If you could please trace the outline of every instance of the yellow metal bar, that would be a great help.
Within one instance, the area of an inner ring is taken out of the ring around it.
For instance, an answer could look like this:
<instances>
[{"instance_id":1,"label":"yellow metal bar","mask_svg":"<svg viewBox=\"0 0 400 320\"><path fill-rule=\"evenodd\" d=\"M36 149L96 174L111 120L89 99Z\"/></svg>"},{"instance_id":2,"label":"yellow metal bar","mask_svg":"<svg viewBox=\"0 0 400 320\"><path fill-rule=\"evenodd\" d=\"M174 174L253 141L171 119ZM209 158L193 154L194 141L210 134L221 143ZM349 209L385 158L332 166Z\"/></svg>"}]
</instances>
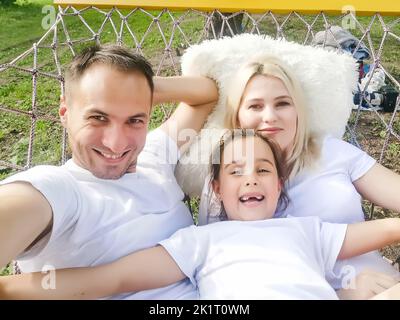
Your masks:
<instances>
[{"instance_id":1,"label":"yellow metal bar","mask_svg":"<svg viewBox=\"0 0 400 320\"><path fill-rule=\"evenodd\" d=\"M63 5L61 6L72 5L79 7L93 6L100 7L109 7L116 6L122 8L130 8L139 7L151 10L159 10L165 8L173 10L183 10L191 8L203 11L210 11L217 9L223 12L234 12L242 10L246 10L253 13L258 13L270 10L276 13L287 13L291 11L296 11L300 13L313 14L323 11L326 13L339 15L350 10L354 10L356 15L371 15L377 12L383 15L400 15L400 0L324 0L243 0L245 1L237 0L54 0L54 4Z\"/></svg>"}]
</instances>

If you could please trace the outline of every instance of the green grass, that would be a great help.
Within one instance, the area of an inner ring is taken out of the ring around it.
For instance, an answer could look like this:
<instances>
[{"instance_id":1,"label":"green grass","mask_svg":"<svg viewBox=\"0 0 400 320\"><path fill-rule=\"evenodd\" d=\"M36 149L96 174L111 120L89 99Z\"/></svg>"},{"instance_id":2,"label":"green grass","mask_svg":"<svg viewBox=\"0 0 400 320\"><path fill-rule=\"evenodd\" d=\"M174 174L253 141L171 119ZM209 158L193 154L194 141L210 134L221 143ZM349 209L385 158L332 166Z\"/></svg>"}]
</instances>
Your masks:
<instances>
[{"instance_id":1,"label":"green grass","mask_svg":"<svg viewBox=\"0 0 400 320\"><path fill-rule=\"evenodd\" d=\"M42 12L42 6L52 1L26 1L24 6L8 6L0 7L0 16L2 20L2 27L0 31L0 64L8 62L32 46L32 43L37 42L46 31L42 27L42 19L46 16ZM0 111L0 160L8 161L17 165L24 166L27 162L27 152L31 123L30 117ZM0 73L0 105L23 111L30 111L32 107L32 89L33 79L31 74L13 69ZM156 25L147 31L149 25L152 20L149 16L141 12L137 12L127 19L137 41L125 30L122 40L127 46L137 47L144 34L149 32L142 44L142 52L156 65L161 58L161 54L166 45ZM35 128L35 140L33 152L33 164L59 164L61 159L61 126L57 123L46 121L38 121ZM50 115L57 118L58 102L61 92L60 83L56 80L40 76L37 79L37 98L36 105L40 114ZM77 16L65 16L64 22L71 39L88 39L93 35ZM38 70L57 75L52 49L45 48L39 48L37 59ZM57 54L63 68L72 59L72 55L67 46L62 44L67 40L62 26L60 23L58 29L60 45ZM99 30L105 18L103 14L91 10L81 15L95 33ZM116 42L117 38L110 22L106 22L100 38L101 43ZM199 33L202 24L200 20L182 26L190 36L188 40L193 41L192 37ZM150 129L156 127L165 119L165 115L161 108L155 108L150 125ZM163 14L159 22L167 35L171 29L171 19L169 15ZM29 55L18 63L18 67L33 68L33 55ZM159 73L165 75L175 74L174 69L167 64ZM14 173L10 168L0 168L0 179ZM111 17L119 31L121 21L115 12ZM173 42L173 46L180 46L184 39L180 36L176 36ZM78 52L88 43L75 45L74 49ZM50 35L42 44L50 45L53 39ZM164 108L169 111L175 105L169 105ZM121 14L128 15L128 10L121 10ZM153 16L157 16L160 12L150 12ZM178 16L182 13L173 15ZM169 41L168 37L164 40Z\"/></svg>"},{"instance_id":2,"label":"green grass","mask_svg":"<svg viewBox=\"0 0 400 320\"><path fill-rule=\"evenodd\" d=\"M6 268L0 269L0 276L8 275L12 273L11 271L11 267L7 266Z\"/></svg>"},{"instance_id":3,"label":"green grass","mask_svg":"<svg viewBox=\"0 0 400 320\"><path fill-rule=\"evenodd\" d=\"M41 25L41 22L44 16L41 11L43 5L49 4L53 1L45 0L38 0L36 1L26 1L27 4L20 6L0 6L0 63L5 62L21 53L32 46L32 43L40 39L44 32L44 30Z\"/></svg>"}]
</instances>

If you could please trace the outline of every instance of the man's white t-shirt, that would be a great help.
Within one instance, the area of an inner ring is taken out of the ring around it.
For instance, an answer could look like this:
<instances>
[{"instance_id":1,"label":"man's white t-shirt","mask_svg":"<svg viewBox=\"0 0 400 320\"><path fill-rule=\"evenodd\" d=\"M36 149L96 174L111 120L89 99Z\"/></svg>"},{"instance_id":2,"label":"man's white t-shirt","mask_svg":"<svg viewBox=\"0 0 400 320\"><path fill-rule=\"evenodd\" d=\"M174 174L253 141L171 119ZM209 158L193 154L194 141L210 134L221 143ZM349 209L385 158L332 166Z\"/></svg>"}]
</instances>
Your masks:
<instances>
[{"instance_id":1,"label":"man's white t-shirt","mask_svg":"<svg viewBox=\"0 0 400 320\"><path fill-rule=\"evenodd\" d=\"M31 249L18 257L18 264L22 272L42 271L47 268L62 268L100 265L114 261L135 251L154 246L160 241L169 237L179 229L194 224L190 214L182 200L184 195L174 176L174 170L179 154L176 143L162 130L158 129L148 134L146 144L138 159L136 172L126 174L117 180L101 179L95 177L88 171L78 166L71 160L61 167L49 166L38 166L10 177L0 183L4 184L16 181L28 181L47 198L53 210L53 227L51 233ZM188 299L197 298L197 292L188 280L163 288L116 296L112 298L153 299Z\"/></svg>"},{"instance_id":2,"label":"man's white t-shirt","mask_svg":"<svg viewBox=\"0 0 400 320\"><path fill-rule=\"evenodd\" d=\"M159 242L168 251L184 274L198 287L200 299L337 299L336 293L325 279L332 271L344 240L347 225L339 224L321 223L318 217L309 217L305 218L278 218L256 221L223 221L199 227L193 226L178 231L170 238Z\"/></svg>"}]
</instances>

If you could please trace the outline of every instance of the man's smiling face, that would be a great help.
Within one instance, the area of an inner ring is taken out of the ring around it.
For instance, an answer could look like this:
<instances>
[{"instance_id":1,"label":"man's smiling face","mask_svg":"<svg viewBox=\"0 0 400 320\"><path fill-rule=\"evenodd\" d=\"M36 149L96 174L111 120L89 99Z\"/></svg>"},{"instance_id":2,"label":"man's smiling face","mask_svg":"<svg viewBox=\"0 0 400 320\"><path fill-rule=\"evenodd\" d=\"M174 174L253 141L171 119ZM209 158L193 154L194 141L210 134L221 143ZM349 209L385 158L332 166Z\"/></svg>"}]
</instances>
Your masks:
<instances>
[{"instance_id":1,"label":"man's smiling face","mask_svg":"<svg viewBox=\"0 0 400 320\"><path fill-rule=\"evenodd\" d=\"M104 64L99 63L91 66L79 80L71 86L67 100L62 99L59 113L63 124L67 129L74 161L80 166L92 172L96 177L104 179L117 179L128 172L135 172L136 168L137 157L144 147L151 107L151 91L145 76L137 72L123 72Z\"/></svg>"}]
</instances>

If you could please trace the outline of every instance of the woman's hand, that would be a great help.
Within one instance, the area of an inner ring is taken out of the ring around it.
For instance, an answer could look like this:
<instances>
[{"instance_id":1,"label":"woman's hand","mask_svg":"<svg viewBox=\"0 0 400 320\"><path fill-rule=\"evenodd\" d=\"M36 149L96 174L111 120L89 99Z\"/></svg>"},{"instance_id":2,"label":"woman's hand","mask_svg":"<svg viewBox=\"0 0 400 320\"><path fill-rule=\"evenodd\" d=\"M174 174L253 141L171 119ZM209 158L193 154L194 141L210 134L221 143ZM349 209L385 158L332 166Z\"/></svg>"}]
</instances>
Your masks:
<instances>
[{"instance_id":1,"label":"woman's hand","mask_svg":"<svg viewBox=\"0 0 400 320\"><path fill-rule=\"evenodd\" d=\"M399 300L400 298L400 284L398 284L373 297L372 296L372 300Z\"/></svg>"},{"instance_id":2,"label":"woman's hand","mask_svg":"<svg viewBox=\"0 0 400 320\"><path fill-rule=\"evenodd\" d=\"M382 293L386 290L398 284L400 279L400 277L392 277L386 274L381 273L370 270L363 270L355 279L355 287L347 289L342 289L337 292L338 296L341 300L361 300L370 299L377 295Z\"/></svg>"}]
</instances>

